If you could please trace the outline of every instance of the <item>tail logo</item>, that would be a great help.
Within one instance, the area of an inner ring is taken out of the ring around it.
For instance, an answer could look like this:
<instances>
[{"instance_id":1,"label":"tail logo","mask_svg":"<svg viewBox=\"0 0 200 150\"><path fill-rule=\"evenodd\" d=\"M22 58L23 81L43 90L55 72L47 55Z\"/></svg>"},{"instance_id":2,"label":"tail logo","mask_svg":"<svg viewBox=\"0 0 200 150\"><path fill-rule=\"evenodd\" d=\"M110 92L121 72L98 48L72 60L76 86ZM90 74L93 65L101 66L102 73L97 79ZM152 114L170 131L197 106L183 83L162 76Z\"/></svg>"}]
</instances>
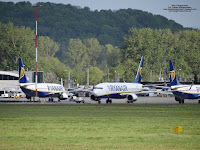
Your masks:
<instances>
[{"instance_id":1,"label":"tail logo","mask_svg":"<svg viewBox=\"0 0 200 150\"><path fill-rule=\"evenodd\" d=\"M20 78L21 79L24 77L25 73L25 71L23 67L21 67Z\"/></svg>"},{"instance_id":2,"label":"tail logo","mask_svg":"<svg viewBox=\"0 0 200 150\"><path fill-rule=\"evenodd\" d=\"M142 69L144 68L140 67L140 76L142 76Z\"/></svg>"},{"instance_id":3,"label":"tail logo","mask_svg":"<svg viewBox=\"0 0 200 150\"><path fill-rule=\"evenodd\" d=\"M173 81L175 78L175 71L173 70L169 72L171 73L170 74L172 82L173 82Z\"/></svg>"}]
</instances>

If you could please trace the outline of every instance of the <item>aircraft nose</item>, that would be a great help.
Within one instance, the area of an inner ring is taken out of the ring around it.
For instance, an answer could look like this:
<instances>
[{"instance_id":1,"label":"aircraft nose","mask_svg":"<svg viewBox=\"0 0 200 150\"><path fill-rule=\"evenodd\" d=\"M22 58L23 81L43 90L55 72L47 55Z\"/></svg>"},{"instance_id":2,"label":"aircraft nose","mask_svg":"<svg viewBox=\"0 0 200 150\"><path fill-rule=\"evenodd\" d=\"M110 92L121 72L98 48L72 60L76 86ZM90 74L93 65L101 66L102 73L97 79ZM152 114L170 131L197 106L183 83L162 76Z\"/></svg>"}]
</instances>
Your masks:
<instances>
[{"instance_id":1,"label":"aircraft nose","mask_svg":"<svg viewBox=\"0 0 200 150\"><path fill-rule=\"evenodd\" d=\"M95 88L92 93L94 96L97 96L97 90Z\"/></svg>"},{"instance_id":2,"label":"aircraft nose","mask_svg":"<svg viewBox=\"0 0 200 150\"><path fill-rule=\"evenodd\" d=\"M95 88L92 92L92 94L96 96L96 91Z\"/></svg>"}]
</instances>

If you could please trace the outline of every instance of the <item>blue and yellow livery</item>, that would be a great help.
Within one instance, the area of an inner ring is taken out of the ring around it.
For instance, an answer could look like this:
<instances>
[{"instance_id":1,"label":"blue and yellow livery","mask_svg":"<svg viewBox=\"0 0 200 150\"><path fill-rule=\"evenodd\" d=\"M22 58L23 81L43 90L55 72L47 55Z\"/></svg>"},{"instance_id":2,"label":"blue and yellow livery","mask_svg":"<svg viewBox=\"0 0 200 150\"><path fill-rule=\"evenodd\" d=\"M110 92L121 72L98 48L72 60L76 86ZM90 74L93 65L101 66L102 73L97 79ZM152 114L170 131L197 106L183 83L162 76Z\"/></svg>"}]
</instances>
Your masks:
<instances>
[{"instance_id":1,"label":"blue and yellow livery","mask_svg":"<svg viewBox=\"0 0 200 150\"><path fill-rule=\"evenodd\" d=\"M107 98L106 103L112 103L112 98L117 99L121 99L126 98L128 103L132 103L138 99L136 98L138 98L136 94L140 94L144 93L144 92L141 92L142 90L143 85L141 83L142 70L143 66L143 61L144 57L142 55L140 62L137 72L136 77L131 83L127 83L117 82L116 83L110 82L101 83L96 85L93 90L93 94L91 95L91 99L100 103L102 98ZM148 91L145 91L146 94Z\"/></svg>"},{"instance_id":2,"label":"blue and yellow livery","mask_svg":"<svg viewBox=\"0 0 200 150\"><path fill-rule=\"evenodd\" d=\"M175 72L172 61L171 60L169 61L170 71L169 69L170 73L170 85L172 93L175 95L175 100L179 102L180 103L184 103L184 99L200 99L200 85L183 85L178 82ZM200 101L199 102L200 104Z\"/></svg>"},{"instance_id":3,"label":"blue and yellow livery","mask_svg":"<svg viewBox=\"0 0 200 150\"><path fill-rule=\"evenodd\" d=\"M63 88L62 84L46 83L38 83L37 86L38 97L49 97L51 101L53 101L53 97L56 97L60 100L66 100L68 98L68 94L65 91L64 86ZM35 83L30 83L26 76L24 67L21 58L19 58L19 81L20 87L22 90L26 95L27 99L30 99L31 97L35 97L36 89Z\"/></svg>"}]
</instances>

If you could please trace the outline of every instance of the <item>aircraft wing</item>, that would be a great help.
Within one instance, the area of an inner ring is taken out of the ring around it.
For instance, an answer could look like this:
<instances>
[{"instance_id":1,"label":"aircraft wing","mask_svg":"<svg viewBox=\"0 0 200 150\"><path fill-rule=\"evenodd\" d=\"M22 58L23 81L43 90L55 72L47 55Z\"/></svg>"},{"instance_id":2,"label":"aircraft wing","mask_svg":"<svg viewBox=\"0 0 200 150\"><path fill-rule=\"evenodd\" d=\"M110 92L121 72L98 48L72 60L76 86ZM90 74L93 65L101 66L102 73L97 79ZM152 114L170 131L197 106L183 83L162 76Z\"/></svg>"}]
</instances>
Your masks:
<instances>
[{"instance_id":1,"label":"aircraft wing","mask_svg":"<svg viewBox=\"0 0 200 150\"><path fill-rule=\"evenodd\" d=\"M159 93L161 91L155 90L157 91L140 91L136 92L124 93L119 94L121 95L125 95L136 94L136 95L143 94L155 93Z\"/></svg>"},{"instance_id":2,"label":"aircraft wing","mask_svg":"<svg viewBox=\"0 0 200 150\"><path fill-rule=\"evenodd\" d=\"M174 90L178 90L180 88L185 88L186 87L191 88L193 86L191 85L177 85L175 86L171 86L171 89Z\"/></svg>"},{"instance_id":3,"label":"aircraft wing","mask_svg":"<svg viewBox=\"0 0 200 150\"><path fill-rule=\"evenodd\" d=\"M160 88L164 87L165 88L170 88L168 86L164 86L164 84L145 84L147 85L143 85L143 87L153 87Z\"/></svg>"},{"instance_id":4,"label":"aircraft wing","mask_svg":"<svg viewBox=\"0 0 200 150\"><path fill-rule=\"evenodd\" d=\"M52 93L50 92L46 95L50 97L56 95L64 93L62 92L58 92Z\"/></svg>"}]
</instances>

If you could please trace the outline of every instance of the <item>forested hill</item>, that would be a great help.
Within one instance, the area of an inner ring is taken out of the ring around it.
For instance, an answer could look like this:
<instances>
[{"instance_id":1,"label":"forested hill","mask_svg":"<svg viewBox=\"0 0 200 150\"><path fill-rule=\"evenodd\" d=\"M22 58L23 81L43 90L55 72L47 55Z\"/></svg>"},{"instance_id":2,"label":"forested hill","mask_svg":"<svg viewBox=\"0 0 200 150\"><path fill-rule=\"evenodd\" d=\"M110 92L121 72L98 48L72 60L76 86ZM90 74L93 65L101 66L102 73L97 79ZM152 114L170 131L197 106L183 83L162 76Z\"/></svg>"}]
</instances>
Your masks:
<instances>
[{"instance_id":1,"label":"forested hill","mask_svg":"<svg viewBox=\"0 0 200 150\"><path fill-rule=\"evenodd\" d=\"M76 6L67 5L50 3L38 3L43 6L38 8L38 35L47 36L56 41L60 43L68 43L69 39L72 38L84 39L87 38L97 38L99 42L103 45L110 44L121 47L123 42L123 38L125 34L127 34L129 29L133 27L137 28L141 28L148 27L154 29L162 29L169 28L173 32L178 31L183 29L183 26L177 23L162 16L158 15L154 15L150 13L138 10L128 9L122 9L114 11L110 10L92 11L87 7L83 8ZM30 2L21 2L17 3L9 2L0 2L0 22L5 23L12 22L15 24L13 25L31 27L33 30L35 27L35 9Z\"/></svg>"}]
</instances>

